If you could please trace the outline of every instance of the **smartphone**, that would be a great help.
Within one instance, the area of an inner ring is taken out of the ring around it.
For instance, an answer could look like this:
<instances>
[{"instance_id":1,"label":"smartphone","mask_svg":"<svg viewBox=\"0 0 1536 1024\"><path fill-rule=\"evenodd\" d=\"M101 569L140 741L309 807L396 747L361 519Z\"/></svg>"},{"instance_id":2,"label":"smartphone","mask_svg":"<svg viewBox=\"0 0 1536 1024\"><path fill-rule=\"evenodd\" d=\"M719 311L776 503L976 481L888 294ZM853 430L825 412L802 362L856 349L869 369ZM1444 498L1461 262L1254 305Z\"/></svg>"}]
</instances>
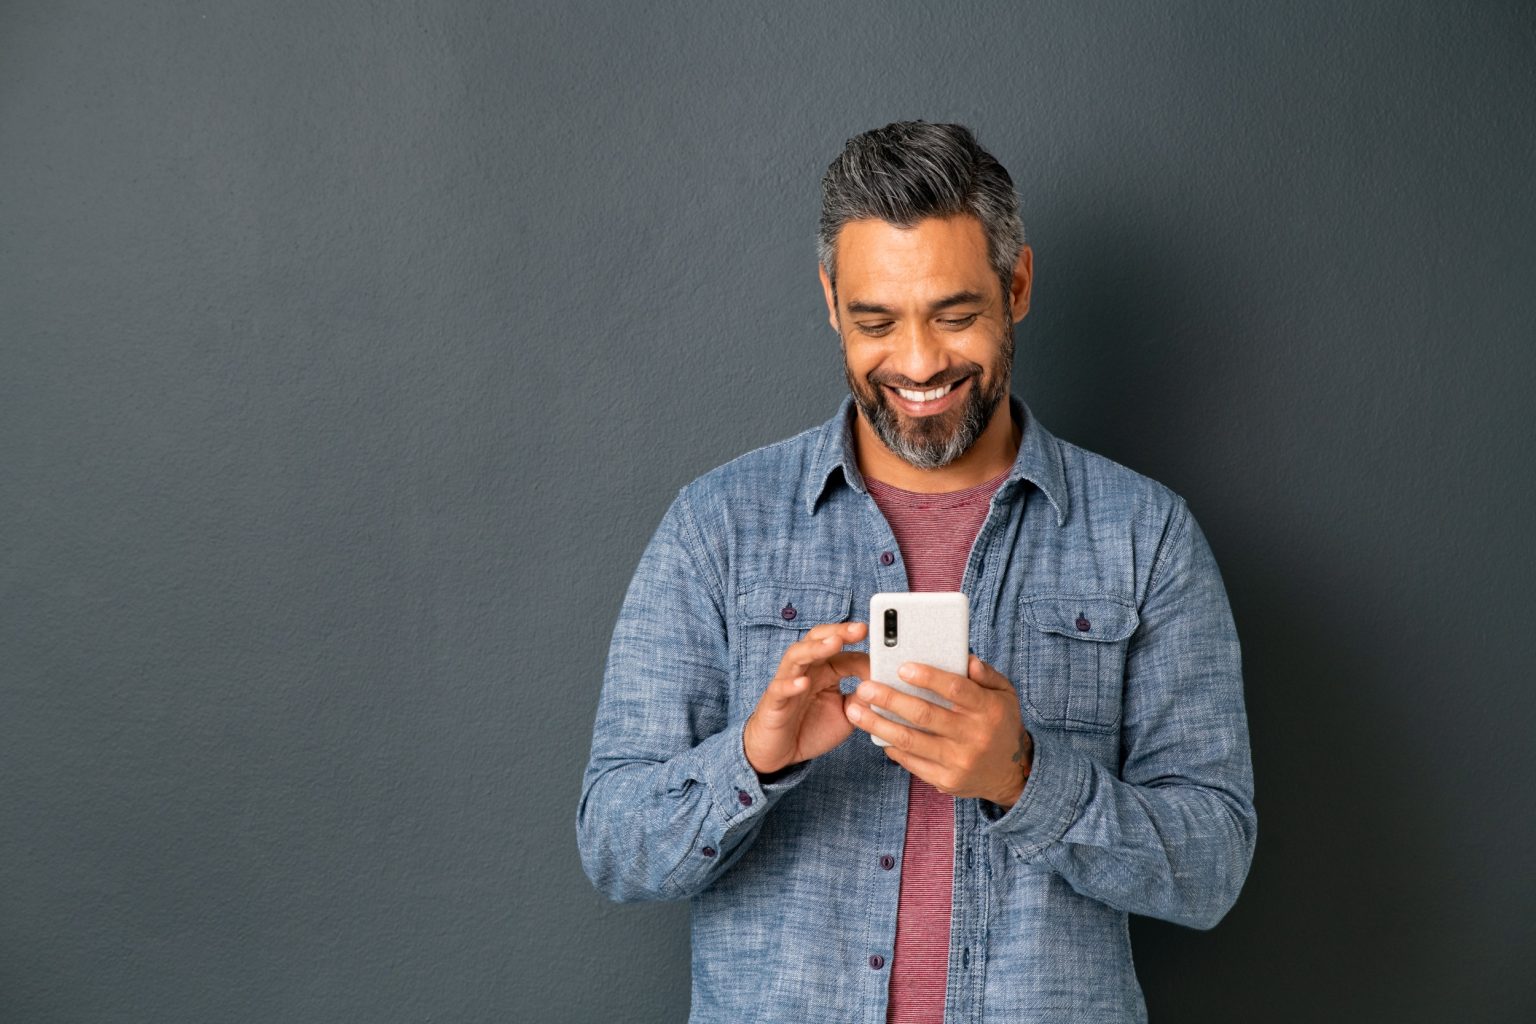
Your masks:
<instances>
[{"instance_id":1,"label":"smartphone","mask_svg":"<svg viewBox=\"0 0 1536 1024\"><path fill-rule=\"evenodd\" d=\"M878 593L870 601L869 653L871 678L906 693L920 697L947 708L951 703L932 692L902 681L896 672L903 663L916 662L961 675L968 675L969 645L968 598L962 592L924 592L920 593ZM911 725L899 716L877 707L876 712L889 719ZM885 746L887 742L872 736L876 745Z\"/></svg>"}]
</instances>

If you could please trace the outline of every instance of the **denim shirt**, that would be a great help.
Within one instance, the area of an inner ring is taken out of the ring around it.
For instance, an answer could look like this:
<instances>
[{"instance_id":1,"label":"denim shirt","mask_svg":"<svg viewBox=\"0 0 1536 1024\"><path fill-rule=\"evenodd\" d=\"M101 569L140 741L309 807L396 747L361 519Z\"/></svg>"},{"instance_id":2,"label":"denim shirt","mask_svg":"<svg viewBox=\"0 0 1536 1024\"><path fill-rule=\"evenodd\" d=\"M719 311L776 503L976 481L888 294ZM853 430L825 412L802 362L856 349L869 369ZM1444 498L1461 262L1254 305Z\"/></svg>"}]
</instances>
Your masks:
<instances>
[{"instance_id":1,"label":"denim shirt","mask_svg":"<svg viewBox=\"0 0 1536 1024\"><path fill-rule=\"evenodd\" d=\"M1141 1021L1147 1016L1129 945L1128 914L1136 913L1207 930L1233 905L1251 864L1256 824L1238 639L1217 565L1185 502L1163 485L1055 437L1014 396L1011 411L1023 428L1020 450L969 553L962 586L971 604L971 650L1013 681L1036 753L1023 796L1008 810L979 799L956 799L946 1022ZM745 759L741 730L786 649L814 624L864 619L872 593L907 590L906 569L894 537L859 475L853 446L851 398L828 423L720 466L679 491L642 556L614 629L576 821L583 869L602 892L620 901L687 898L692 902L692 1023L885 1024L910 778L859 730L833 751L764 780Z\"/></svg>"}]
</instances>

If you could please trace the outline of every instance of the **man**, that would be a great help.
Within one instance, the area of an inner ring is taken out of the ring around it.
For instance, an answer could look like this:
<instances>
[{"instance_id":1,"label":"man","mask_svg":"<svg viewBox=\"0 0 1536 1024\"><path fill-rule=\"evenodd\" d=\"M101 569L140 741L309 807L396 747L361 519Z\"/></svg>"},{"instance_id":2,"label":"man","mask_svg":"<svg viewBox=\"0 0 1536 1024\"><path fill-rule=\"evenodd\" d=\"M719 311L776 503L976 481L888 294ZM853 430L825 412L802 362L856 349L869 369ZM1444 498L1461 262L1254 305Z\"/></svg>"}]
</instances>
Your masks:
<instances>
[{"instance_id":1,"label":"man","mask_svg":"<svg viewBox=\"0 0 1536 1024\"><path fill-rule=\"evenodd\" d=\"M613 899L689 898L693 905L693 1022L1133 1021L1146 1019L1126 931L1129 912L1209 929L1234 903L1253 855L1255 817L1237 638L1216 564L1184 501L1158 483L1051 436L1010 391L1013 325L1028 313L1032 268L1009 175L960 125L893 123L852 139L826 173L818 250L830 323L841 337L850 396L827 424L718 467L679 492L642 557L614 630L577 823L585 871ZM971 657L967 676L907 665L903 676L953 702L948 710L868 680L867 624L854 618L875 592L962 589L971 601ZM893 723L872 710L889 709L920 728Z\"/></svg>"}]
</instances>

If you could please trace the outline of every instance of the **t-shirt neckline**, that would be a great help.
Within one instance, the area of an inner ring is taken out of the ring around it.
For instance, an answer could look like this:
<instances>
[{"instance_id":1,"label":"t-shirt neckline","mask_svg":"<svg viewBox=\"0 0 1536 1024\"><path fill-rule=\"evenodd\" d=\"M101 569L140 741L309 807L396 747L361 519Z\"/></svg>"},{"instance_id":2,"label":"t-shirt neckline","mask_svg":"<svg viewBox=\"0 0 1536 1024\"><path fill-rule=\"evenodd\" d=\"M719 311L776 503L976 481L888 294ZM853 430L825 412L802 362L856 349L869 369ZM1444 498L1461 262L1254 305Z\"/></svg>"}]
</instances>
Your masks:
<instances>
[{"instance_id":1,"label":"t-shirt neckline","mask_svg":"<svg viewBox=\"0 0 1536 1024\"><path fill-rule=\"evenodd\" d=\"M891 497L909 503L919 503L937 507L953 507L969 503L984 494L988 496L1000 487L1011 471L1009 467L987 481L958 490L935 492L920 492L908 490L889 483L870 478L865 481L871 490L876 490L884 497Z\"/></svg>"}]
</instances>

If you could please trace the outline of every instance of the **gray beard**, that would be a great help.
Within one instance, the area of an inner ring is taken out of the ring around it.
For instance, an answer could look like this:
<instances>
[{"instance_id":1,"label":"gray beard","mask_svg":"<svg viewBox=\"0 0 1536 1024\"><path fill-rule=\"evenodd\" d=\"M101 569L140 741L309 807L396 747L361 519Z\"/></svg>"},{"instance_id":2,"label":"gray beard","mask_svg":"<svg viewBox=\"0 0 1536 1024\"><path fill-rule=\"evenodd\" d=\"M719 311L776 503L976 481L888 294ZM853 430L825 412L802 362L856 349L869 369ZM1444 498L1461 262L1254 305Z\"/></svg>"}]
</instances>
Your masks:
<instances>
[{"instance_id":1,"label":"gray beard","mask_svg":"<svg viewBox=\"0 0 1536 1024\"><path fill-rule=\"evenodd\" d=\"M999 404L1009 394L1014 339L1010 328L1002 346L1001 363L989 389L982 391L981 376L977 376L961 410L960 422L951 431L941 432L937 417L909 421L916 424L916 430L903 431L900 415L890 404L881 385L866 379L870 395L857 387L844 357L845 378L856 404L877 436L892 453L918 469L935 469L948 465L968 451L986 428Z\"/></svg>"}]
</instances>

